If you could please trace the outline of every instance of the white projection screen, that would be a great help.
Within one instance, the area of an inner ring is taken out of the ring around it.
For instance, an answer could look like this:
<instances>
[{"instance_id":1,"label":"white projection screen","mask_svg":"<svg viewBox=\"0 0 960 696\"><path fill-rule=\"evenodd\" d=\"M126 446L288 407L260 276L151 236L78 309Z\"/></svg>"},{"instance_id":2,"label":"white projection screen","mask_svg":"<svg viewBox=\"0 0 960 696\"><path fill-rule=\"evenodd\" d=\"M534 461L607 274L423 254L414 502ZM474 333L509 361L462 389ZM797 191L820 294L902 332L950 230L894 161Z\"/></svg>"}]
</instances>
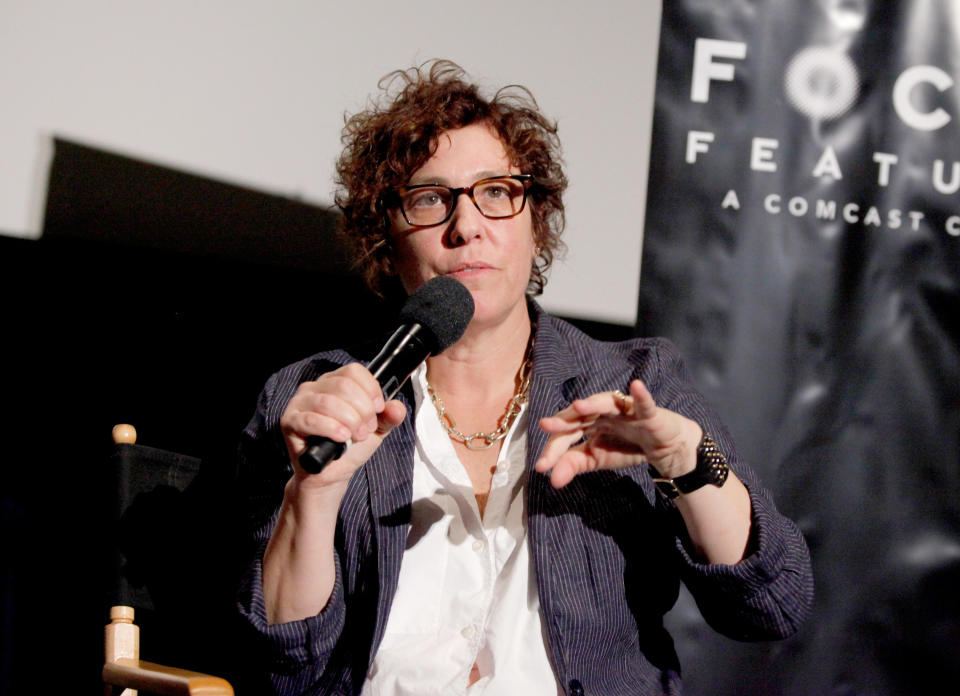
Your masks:
<instances>
[{"instance_id":1,"label":"white projection screen","mask_svg":"<svg viewBox=\"0 0 960 696\"><path fill-rule=\"evenodd\" d=\"M437 57L454 59L483 85L524 84L532 90L544 111L559 122L570 186L567 201L567 259L555 265L542 303L550 310L568 316L631 326L635 322L661 1L655 0L525 2L496 0L472 3L367 0L345 3L298 0L112 1L0 0L0 163L0 234L31 238L40 235L50 144L55 136L192 173L323 206L331 204L332 172L344 112L363 106L383 74Z\"/></svg>"}]
</instances>

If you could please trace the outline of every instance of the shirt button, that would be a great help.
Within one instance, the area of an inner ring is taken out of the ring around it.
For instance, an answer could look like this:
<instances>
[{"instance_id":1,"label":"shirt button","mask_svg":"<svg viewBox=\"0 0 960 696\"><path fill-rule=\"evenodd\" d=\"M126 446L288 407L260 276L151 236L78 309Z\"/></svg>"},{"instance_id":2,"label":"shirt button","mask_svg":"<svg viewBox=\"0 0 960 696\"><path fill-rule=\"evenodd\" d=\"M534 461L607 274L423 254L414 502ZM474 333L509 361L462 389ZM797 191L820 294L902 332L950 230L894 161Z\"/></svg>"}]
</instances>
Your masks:
<instances>
[{"instance_id":1,"label":"shirt button","mask_svg":"<svg viewBox=\"0 0 960 696\"><path fill-rule=\"evenodd\" d=\"M472 545L474 551L479 553L484 549L485 545L483 541L479 540L475 540Z\"/></svg>"},{"instance_id":2,"label":"shirt button","mask_svg":"<svg viewBox=\"0 0 960 696\"><path fill-rule=\"evenodd\" d=\"M470 625L461 630L461 634L465 639L469 640L473 638L476 633L476 628L472 625Z\"/></svg>"},{"instance_id":3,"label":"shirt button","mask_svg":"<svg viewBox=\"0 0 960 696\"><path fill-rule=\"evenodd\" d=\"M574 679L569 682L569 696L584 696L584 690L580 680Z\"/></svg>"}]
</instances>

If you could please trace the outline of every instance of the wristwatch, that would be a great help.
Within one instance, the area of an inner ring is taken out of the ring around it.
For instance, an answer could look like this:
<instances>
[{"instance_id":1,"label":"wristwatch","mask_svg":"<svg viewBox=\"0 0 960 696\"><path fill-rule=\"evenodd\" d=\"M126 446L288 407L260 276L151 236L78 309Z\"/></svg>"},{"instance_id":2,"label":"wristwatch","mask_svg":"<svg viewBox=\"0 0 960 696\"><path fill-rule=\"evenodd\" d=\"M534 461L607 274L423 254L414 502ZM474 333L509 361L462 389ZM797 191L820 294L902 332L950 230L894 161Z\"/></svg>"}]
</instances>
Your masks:
<instances>
[{"instance_id":1,"label":"wristwatch","mask_svg":"<svg viewBox=\"0 0 960 696\"><path fill-rule=\"evenodd\" d=\"M666 498L671 500L697 490L705 485L709 484L719 487L723 486L729 475L729 469L725 457L709 434L704 432L697 450L696 466L693 471L673 479L662 478L652 466L653 481L659 492Z\"/></svg>"}]
</instances>

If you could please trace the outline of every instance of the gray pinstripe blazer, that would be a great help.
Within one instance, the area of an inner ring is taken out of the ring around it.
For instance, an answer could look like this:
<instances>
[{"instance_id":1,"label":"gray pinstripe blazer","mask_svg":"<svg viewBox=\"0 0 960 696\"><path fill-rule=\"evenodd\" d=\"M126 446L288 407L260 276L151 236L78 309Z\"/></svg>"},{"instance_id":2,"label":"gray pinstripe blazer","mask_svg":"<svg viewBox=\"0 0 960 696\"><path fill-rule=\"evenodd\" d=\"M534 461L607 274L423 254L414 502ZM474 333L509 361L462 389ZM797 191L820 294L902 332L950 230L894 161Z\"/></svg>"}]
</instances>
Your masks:
<instances>
[{"instance_id":1,"label":"gray pinstripe blazer","mask_svg":"<svg viewBox=\"0 0 960 696\"><path fill-rule=\"evenodd\" d=\"M529 539L550 656L558 680L571 695L679 694L681 668L662 617L676 601L681 580L688 586L706 620L715 630L739 640L768 640L790 636L811 611L813 582L807 546L797 527L779 513L749 467L740 461L725 428L691 385L675 348L663 339L638 339L616 343L596 342L567 323L545 314L531 301L537 324L527 461L531 469L547 438L536 423L580 397L615 388L624 389L634 377L644 380L659 405L691 417L711 433L750 492L754 511L750 556L736 566L701 565L689 554L684 528L676 509L656 495L647 467L583 474L562 490L554 490L545 477L530 471L527 484ZM413 425L409 416L351 481L341 505L336 540L338 557L336 585L328 606L315 618L274 626L266 625L259 559L251 567L240 593L240 609L257 633L271 681L279 694L358 694L383 633L396 586L408 528L412 490ZM278 428L279 417L298 385L354 358L341 350L314 356L285 368L269 379L240 446L245 463L258 477L259 508L265 521L256 533L262 551L272 529L283 486L292 472ZM411 393L402 391L410 412Z\"/></svg>"}]
</instances>

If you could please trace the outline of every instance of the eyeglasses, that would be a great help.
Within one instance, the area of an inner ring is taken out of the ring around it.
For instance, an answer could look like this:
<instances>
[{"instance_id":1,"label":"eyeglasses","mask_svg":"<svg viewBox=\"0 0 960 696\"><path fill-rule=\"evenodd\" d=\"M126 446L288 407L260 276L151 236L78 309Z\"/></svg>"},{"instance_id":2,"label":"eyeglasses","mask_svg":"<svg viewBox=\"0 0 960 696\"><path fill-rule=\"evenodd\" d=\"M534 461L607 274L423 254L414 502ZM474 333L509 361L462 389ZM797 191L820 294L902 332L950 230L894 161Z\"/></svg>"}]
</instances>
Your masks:
<instances>
[{"instance_id":1,"label":"eyeglasses","mask_svg":"<svg viewBox=\"0 0 960 696\"><path fill-rule=\"evenodd\" d=\"M528 187L533 183L533 176L528 174L517 174L482 179L467 187L451 187L433 184L410 185L396 189L397 205L406 222L413 227L428 227L445 223L452 216L461 194L466 194L480 213L489 219L502 219L514 217L524 210Z\"/></svg>"}]
</instances>

